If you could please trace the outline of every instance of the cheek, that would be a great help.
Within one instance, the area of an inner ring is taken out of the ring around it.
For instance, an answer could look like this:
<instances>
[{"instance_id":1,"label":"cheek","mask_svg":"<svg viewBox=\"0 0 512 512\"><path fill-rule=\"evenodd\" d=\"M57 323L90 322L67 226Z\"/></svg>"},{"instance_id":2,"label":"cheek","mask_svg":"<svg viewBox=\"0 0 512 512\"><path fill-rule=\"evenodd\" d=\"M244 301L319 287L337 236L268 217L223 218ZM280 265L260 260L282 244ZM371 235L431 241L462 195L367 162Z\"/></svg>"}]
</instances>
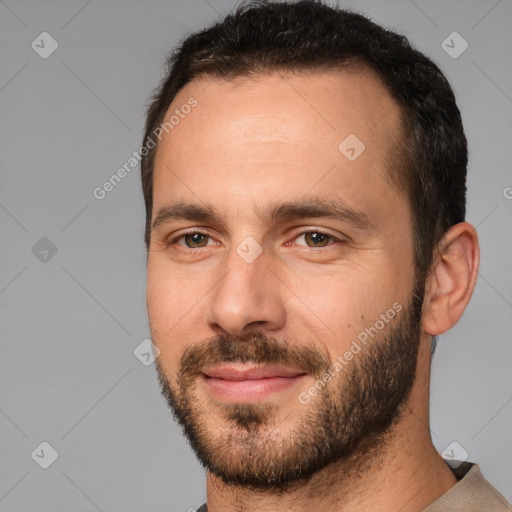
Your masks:
<instances>
[{"instance_id":1,"label":"cheek","mask_svg":"<svg viewBox=\"0 0 512 512\"><path fill-rule=\"evenodd\" d=\"M178 282L166 266L157 261L158 257L149 257L147 273L147 289L146 296L149 321L153 342L162 351L169 351L172 347L176 347L176 343L180 329L186 321L188 311L190 310L187 287Z\"/></svg>"},{"instance_id":2,"label":"cheek","mask_svg":"<svg viewBox=\"0 0 512 512\"><path fill-rule=\"evenodd\" d=\"M165 254L158 253L149 255L147 270L147 291L146 295L149 323L153 343L160 349L160 360L164 368L170 370L176 366L179 358L191 342L199 342L212 333L204 332L204 326L198 318L203 312L207 291L211 288L212 284L198 277L197 271L182 271L177 267L171 264Z\"/></svg>"},{"instance_id":3,"label":"cheek","mask_svg":"<svg viewBox=\"0 0 512 512\"><path fill-rule=\"evenodd\" d=\"M178 318L184 315L187 310L191 308L192 304L196 298L197 290L195 283L191 282L192 274L183 275L177 270L176 266L171 264L165 254L159 252L149 256L147 270L147 300L149 316L159 323L174 324Z\"/></svg>"},{"instance_id":4,"label":"cheek","mask_svg":"<svg viewBox=\"0 0 512 512\"><path fill-rule=\"evenodd\" d=\"M162 271L158 265L152 262L151 256L148 262L147 279L147 291L146 296L148 311L148 315L152 326L160 328L160 324L165 321L167 314L174 312L174 295L171 288L168 276Z\"/></svg>"},{"instance_id":5,"label":"cheek","mask_svg":"<svg viewBox=\"0 0 512 512\"><path fill-rule=\"evenodd\" d=\"M326 324L334 333L337 337L343 334L349 326L353 329L357 328L364 317L371 315L374 311L379 309L379 301L384 300L382 287L378 286L376 282L371 282L371 286L366 286L358 280L350 280L340 276L332 277L321 282L317 279L314 286L303 283L302 295L306 298L307 304L317 316L319 320Z\"/></svg>"},{"instance_id":6,"label":"cheek","mask_svg":"<svg viewBox=\"0 0 512 512\"><path fill-rule=\"evenodd\" d=\"M301 279L296 281L293 287L299 299L296 311L290 311L291 316L300 315L299 323L308 331L317 334L317 340L323 344L333 359L346 351L361 332L375 324L395 303L404 304L409 289L404 274L397 279L393 276L399 271L390 265L345 264L328 273L317 274L313 277L305 277L304 272Z\"/></svg>"}]
</instances>

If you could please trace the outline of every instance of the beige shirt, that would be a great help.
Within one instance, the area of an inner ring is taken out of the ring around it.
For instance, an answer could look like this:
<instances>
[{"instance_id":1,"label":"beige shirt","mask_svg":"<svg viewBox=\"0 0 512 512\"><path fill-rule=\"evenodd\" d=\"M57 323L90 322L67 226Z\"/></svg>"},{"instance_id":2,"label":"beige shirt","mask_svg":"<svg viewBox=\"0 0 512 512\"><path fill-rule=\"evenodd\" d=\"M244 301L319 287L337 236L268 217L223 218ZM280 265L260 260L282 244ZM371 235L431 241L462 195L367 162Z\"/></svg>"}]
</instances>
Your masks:
<instances>
[{"instance_id":1,"label":"beige shirt","mask_svg":"<svg viewBox=\"0 0 512 512\"><path fill-rule=\"evenodd\" d=\"M457 484L444 494L437 500L424 510L424 512L512 512L512 505L488 482L484 478L477 464L463 462L457 468L452 470L459 481ZM205 502L196 512L207 512L208 510Z\"/></svg>"},{"instance_id":2,"label":"beige shirt","mask_svg":"<svg viewBox=\"0 0 512 512\"><path fill-rule=\"evenodd\" d=\"M437 500L424 510L424 512L503 512L512 511L512 506L483 476L478 465L465 462L460 464L457 468L452 470L459 482Z\"/></svg>"}]
</instances>

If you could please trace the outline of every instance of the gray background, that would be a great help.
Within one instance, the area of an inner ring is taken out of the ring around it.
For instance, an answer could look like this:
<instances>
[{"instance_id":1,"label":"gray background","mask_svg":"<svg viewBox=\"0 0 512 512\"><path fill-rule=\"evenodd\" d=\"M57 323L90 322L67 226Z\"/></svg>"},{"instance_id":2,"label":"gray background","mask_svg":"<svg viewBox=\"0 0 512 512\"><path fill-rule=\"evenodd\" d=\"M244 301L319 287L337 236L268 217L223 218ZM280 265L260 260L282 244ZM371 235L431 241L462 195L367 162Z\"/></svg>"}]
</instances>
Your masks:
<instances>
[{"instance_id":1,"label":"gray background","mask_svg":"<svg viewBox=\"0 0 512 512\"><path fill-rule=\"evenodd\" d=\"M144 212L138 166L102 201L93 198L92 189L103 184L140 147L146 99L161 77L167 52L183 37L228 13L235 5L234 0L158 1L39 1L7 0L0 2L1 29L0 140L2 173L0 194L1 252L0 502L0 511L184 511L205 499L204 475L161 398L153 364L145 367L132 352L149 334L145 306L145 249L143 243ZM432 437L440 452L455 440L481 466L485 476L512 501L511 459L512 389L511 361L512 285L511 188L512 134L511 1L468 1L369 1L339 3L368 14L376 21L400 31L441 66L456 91L470 145L468 220L478 227L482 249L482 264L475 294L460 324L440 339L432 367ZM49 32L59 45L54 54L43 60L30 46L43 31ZM455 60L440 45L455 30L470 44L467 50ZM48 470L35 463L52 455L30 456L46 440L59 454Z\"/></svg>"}]
</instances>

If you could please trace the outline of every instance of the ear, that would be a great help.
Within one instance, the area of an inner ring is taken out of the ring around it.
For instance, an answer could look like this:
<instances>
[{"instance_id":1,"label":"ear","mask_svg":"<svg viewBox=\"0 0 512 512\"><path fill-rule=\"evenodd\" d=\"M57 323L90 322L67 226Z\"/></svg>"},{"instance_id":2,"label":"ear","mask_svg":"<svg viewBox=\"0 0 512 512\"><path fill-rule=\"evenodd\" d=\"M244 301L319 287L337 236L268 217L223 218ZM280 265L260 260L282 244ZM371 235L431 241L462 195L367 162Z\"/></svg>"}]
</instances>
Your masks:
<instances>
[{"instance_id":1,"label":"ear","mask_svg":"<svg viewBox=\"0 0 512 512\"><path fill-rule=\"evenodd\" d=\"M434 250L432 267L426 281L425 296L422 317L422 330L433 336L441 334L453 327L461 317L472 295L475 286L478 273L480 254L477 234L475 228L467 222L463 222L450 227Z\"/></svg>"}]
</instances>

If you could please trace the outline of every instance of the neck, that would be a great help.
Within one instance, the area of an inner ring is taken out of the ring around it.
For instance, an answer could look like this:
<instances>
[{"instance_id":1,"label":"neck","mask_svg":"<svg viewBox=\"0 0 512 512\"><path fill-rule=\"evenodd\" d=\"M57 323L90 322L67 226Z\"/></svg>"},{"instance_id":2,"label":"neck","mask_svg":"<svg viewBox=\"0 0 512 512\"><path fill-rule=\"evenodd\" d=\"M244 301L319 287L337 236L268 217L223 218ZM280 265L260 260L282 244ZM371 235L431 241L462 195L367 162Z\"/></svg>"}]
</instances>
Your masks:
<instances>
[{"instance_id":1,"label":"neck","mask_svg":"<svg viewBox=\"0 0 512 512\"><path fill-rule=\"evenodd\" d=\"M209 512L252 511L265 510L269 512L287 510L301 511L322 510L345 512L368 510L375 512L421 512L458 482L452 472L437 452L431 441L429 426L429 413L428 386L430 352L423 343L420 350L417 379L398 421L379 442L368 443L352 456L329 465L306 481L299 482L283 490L257 490L228 485L211 473L207 473L207 496Z\"/></svg>"}]
</instances>

